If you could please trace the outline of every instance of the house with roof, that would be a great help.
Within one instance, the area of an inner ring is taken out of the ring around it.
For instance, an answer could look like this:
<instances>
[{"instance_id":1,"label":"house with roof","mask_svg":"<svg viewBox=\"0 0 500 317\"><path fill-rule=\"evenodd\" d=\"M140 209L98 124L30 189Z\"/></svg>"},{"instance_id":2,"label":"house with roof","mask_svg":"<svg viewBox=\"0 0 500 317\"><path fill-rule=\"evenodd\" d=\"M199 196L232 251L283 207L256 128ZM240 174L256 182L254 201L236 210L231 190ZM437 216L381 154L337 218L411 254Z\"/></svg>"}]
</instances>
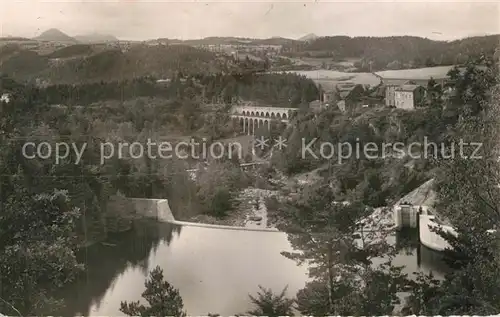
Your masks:
<instances>
[{"instance_id":1,"label":"house with roof","mask_svg":"<svg viewBox=\"0 0 500 317\"><path fill-rule=\"evenodd\" d=\"M332 96L329 100L328 105L336 105L343 113L349 108L355 107L361 105L364 101L366 93L365 87L360 84L356 84L349 82L348 82L337 85L335 91L328 93Z\"/></svg>"},{"instance_id":2,"label":"house with roof","mask_svg":"<svg viewBox=\"0 0 500 317\"><path fill-rule=\"evenodd\" d=\"M324 91L322 97L322 101L327 104L334 104L338 99L338 92L335 90L331 90L333 91Z\"/></svg>"},{"instance_id":3,"label":"house with roof","mask_svg":"<svg viewBox=\"0 0 500 317\"><path fill-rule=\"evenodd\" d=\"M421 105L425 102L425 88L419 85L415 85L407 84L408 85L403 85L395 88L394 93L394 99L396 108L408 110L412 110Z\"/></svg>"},{"instance_id":4,"label":"house with roof","mask_svg":"<svg viewBox=\"0 0 500 317\"><path fill-rule=\"evenodd\" d=\"M425 88L431 78L439 85L443 87L447 85L450 81L448 74L451 69L453 69L453 66L440 66L438 67L431 67L415 69L391 70L374 73L374 75L378 77L385 88L385 102L386 106L399 108L396 104L396 92L402 85L417 85ZM401 97L408 94L398 93L398 96Z\"/></svg>"},{"instance_id":5,"label":"house with roof","mask_svg":"<svg viewBox=\"0 0 500 317\"><path fill-rule=\"evenodd\" d=\"M365 89L363 85L359 84L354 84L356 85L338 85L337 88L338 94L341 100L356 100L363 96L365 92Z\"/></svg>"},{"instance_id":6,"label":"house with roof","mask_svg":"<svg viewBox=\"0 0 500 317\"><path fill-rule=\"evenodd\" d=\"M384 103L385 91L385 87L381 84L378 85L374 87L370 87L366 88L365 93L363 98L361 98L364 105L370 105L368 106L375 105L379 105Z\"/></svg>"},{"instance_id":7,"label":"house with roof","mask_svg":"<svg viewBox=\"0 0 500 317\"><path fill-rule=\"evenodd\" d=\"M345 100L341 100L337 102L337 106L340 111L342 112L346 112L346 105Z\"/></svg>"},{"instance_id":8,"label":"house with roof","mask_svg":"<svg viewBox=\"0 0 500 317\"><path fill-rule=\"evenodd\" d=\"M340 92L339 90L339 95L341 100L346 100L349 95L351 91L352 90L341 90Z\"/></svg>"}]
</instances>

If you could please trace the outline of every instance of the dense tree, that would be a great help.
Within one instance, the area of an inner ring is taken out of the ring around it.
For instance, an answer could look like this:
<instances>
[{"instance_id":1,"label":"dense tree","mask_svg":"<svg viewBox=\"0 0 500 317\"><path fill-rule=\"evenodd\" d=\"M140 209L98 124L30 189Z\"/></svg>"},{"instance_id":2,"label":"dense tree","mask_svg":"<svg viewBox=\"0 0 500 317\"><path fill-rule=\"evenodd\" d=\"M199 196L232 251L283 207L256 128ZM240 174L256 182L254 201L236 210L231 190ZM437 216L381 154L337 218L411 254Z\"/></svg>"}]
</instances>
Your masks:
<instances>
[{"instance_id":1,"label":"dense tree","mask_svg":"<svg viewBox=\"0 0 500 317\"><path fill-rule=\"evenodd\" d=\"M186 316L186 312L183 310L184 308L183 302L178 290L174 288L171 284L164 280L162 268L157 267L151 271L148 278L145 283L146 290L142 293L142 297L148 302L149 306L142 305L139 301L129 303L125 301L121 303L120 311L130 316L169 316L182 317Z\"/></svg>"},{"instance_id":2,"label":"dense tree","mask_svg":"<svg viewBox=\"0 0 500 317\"><path fill-rule=\"evenodd\" d=\"M443 87L437 84L435 80L431 78L428 83L427 87L428 105L431 107L435 107L439 109L442 109L443 103Z\"/></svg>"},{"instance_id":3,"label":"dense tree","mask_svg":"<svg viewBox=\"0 0 500 317\"><path fill-rule=\"evenodd\" d=\"M389 261L376 268L373 267L373 259L393 252L384 237L390 233L381 222L381 214L374 214L373 210L357 202L337 202L329 185L305 190L298 203L279 209L285 219L282 229L289 232L289 241L296 252L282 253L287 257L310 266L309 275L315 281L306 285L305 289L298 293L299 309L303 314L368 314L374 311L380 314L390 314L398 300L395 294L405 286L405 280L400 268L393 267Z\"/></svg>"},{"instance_id":4,"label":"dense tree","mask_svg":"<svg viewBox=\"0 0 500 317\"><path fill-rule=\"evenodd\" d=\"M202 73L196 76L190 76L186 78L174 74L168 83L157 83L155 79L148 76L117 80L82 83L78 85L62 84L51 85L38 91L40 101L50 104L77 105L84 106L94 102L109 100L126 100L141 97L150 97L163 98L180 101L187 111L201 102L216 103L226 103L230 104L241 99L254 101L275 106L296 107L303 102L309 102L317 99L318 91L313 81L305 77L294 74L257 74L251 73L235 75L218 73L214 75Z\"/></svg>"},{"instance_id":5,"label":"dense tree","mask_svg":"<svg viewBox=\"0 0 500 317\"><path fill-rule=\"evenodd\" d=\"M28 162L21 151L22 140L26 140L26 129L38 127L41 119L38 115L36 91L16 84L3 76L0 80L0 87L7 89L12 95L10 102L1 104L3 120L0 129L1 138L0 143L0 169L1 173L0 186L1 203L0 232L1 239L0 246L0 273L1 294L0 309L3 313L28 315L36 314L42 306L56 304L51 297L53 291L72 281L82 269L75 256L79 241L75 233L82 210L76 207L74 197L67 191L58 190L67 187L60 183L52 182L51 186L36 186L35 179L41 180L52 169L46 165Z\"/></svg>"},{"instance_id":6,"label":"dense tree","mask_svg":"<svg viewBox=\"0 0 500 317\"><path fill-rule=\"evenodd\" d=\"M62 191L55 191L49 194L31 195L22 187L16 186L15 192L10 195L8 199L2 202L2 216L0 220L0 234L1 238L0 249L0 280L1 290L0 312L15 315L33 315L44 306L60 304L50 296L52 292L62 286L74 280L83 267L77 261L75 255L77 244L74 233L80 210L72 208L66 192ZM20 182L20 178L10 181Z\"/></svg>"},{"instance_id":7,"label":"dense tree","mask_svg":"<svg viewBox=\"0 0 500 317\"><path fill-rule=\"evenodd\" d=\"M287 286L278 294L274 294L271 289L266 289L259 285L260 292L259 290L256 297L251 295L249 295L251 302L256 308L246 313L252 316L267 316L271 317L286 316L293 316L293 308L294 300L286 298Z\"/></svg>"},{"instance_id":8,"label":"dense tree","mask_svg":"<svg viewBox=\"0 0 500 317\"><path fill-rule=\"evenodd\" d=\"M219 217L224 217L233 207L233 200L237 191L247 185L249 180L248 178L244 176L239 166L228 160L220 162L216 161L212 161L209 167L205 170L199 170L197 176L199 185L197 194L203 207L203 212Z\"/></svg>"},{"instance_id":9,"label":"dense tree","mask_svg":"<svg viewBox=\"0 0 500 317\"><path fill-rule=\"evenodd\" d=\"M499 110L499 95L498 88L491 89L491 82L480 76L471 79L472 73L478 74L472 64L461 78L456 72L459 95L465 106L460 115L460 119L450 134L450 141L447 151L455 154L439 161L440 171L437 184L438 200L436 208L440 216L448 219L459 235L450 234L441 230L437 230L450 244L451 249L446 251L450 258L449 263L455 270L447 275L442 283L431 287L423 285L429 281L421 280L419 286L415 287L417 294L413 294L410 306L417 314L496 314L500 309L499 286L500 284L499 237L498 233L489 231L498 229L500 224L499 201L500 196L499 187L498 146L499 130L498 126ZM423 303L432 294L440 299ZM460 92L466 85L469 92ZM459 150L459 143L466 144Z\"/></svg>"},{"instance_id":10,"label":"dense tree","mask_svg":"<svg viewBox=\"0 0 500 317\"><path fill-rule=\"evenodd\" d=\"M453 92L448 106L452 109L460 108L462 110L470 111L472 116L480 113L484 104L488 99L490 92L490 88L497 84L498 78L498 62L494 60L489 55L482 55L475 58L470 58L465 64L463 70L456 67L450 71L449 76L451 80L451 87Z\"/></svg>"},{"instance_id":11,"label":"dense tree","mask_svg":"<svg viewBox=\"0 0 500 317\"><path fill-rule=\"evenodd\" d=\"M343 114L331 109L315 115L311 113L300 114L293 121L293 125L282 132L282 137L287 140L287 147L274 153L272 159L273 166L289 175L319 169L321 174L329 179L333 184L339 197L348 195L350 191L355 191L357 198L367 205L374 207L383 206L411 191L433 176L430 172L434 166L427 158L413 159L403 152L402 158L393 150L395 143L408 144L414 142L440 144L448 133L447 126L440 120L440 111L428 108L417 112L410 112L385 109L369 110L359 113ZM366 155L363 149L370 143L375 143L377 148L376 157Z\"/></svg>"}]
</instances>

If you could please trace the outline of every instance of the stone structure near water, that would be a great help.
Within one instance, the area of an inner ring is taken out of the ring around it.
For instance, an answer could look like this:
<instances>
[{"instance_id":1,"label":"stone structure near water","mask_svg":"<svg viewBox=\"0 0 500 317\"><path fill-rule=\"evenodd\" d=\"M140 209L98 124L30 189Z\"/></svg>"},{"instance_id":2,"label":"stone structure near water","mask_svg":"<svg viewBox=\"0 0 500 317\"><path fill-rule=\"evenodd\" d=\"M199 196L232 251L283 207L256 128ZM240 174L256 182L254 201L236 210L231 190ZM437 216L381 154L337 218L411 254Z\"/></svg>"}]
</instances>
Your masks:
<instances>
[{"instance_id":1,"label":"stone structure near water","mask_svg":"<svg viewBox=\"0 0 500 317\"><path fill-rule=\"evenodd\" d=\"M175 219L169 207L168 200L164 199L155 199L133 198L128 199L133 203L136 214L142 216L146 218L150 218L155 219L161 222L174 222Z\"/></svg>"},{"instance_id":2,"label":"stone structure near water","mask_svg":"<svg viewBox=\"0 0 500 317\"><path fill-rule=\"evenodd\" d=\"M408 228L417 228L420 242L426 247L436 251L442 251L450 247L449 243L434 230L438 227L442 228L446 232L451 233L456 236L457 233L454 228L448 225L441 224L438 219L427 206L414 206L410 204L402 204L400 205L395 205L393 211L395 224L397 229Z\"/></svg>"},{"instance_id":3,"label":"stone structure near water","mask_svg":"<svg viewBox=\"0 0 500 317\"><path fill-rule=\"evenodd\" d=\"M425 246L433 250L440 251L451 248L448 242L440 235L436 232L433 231L439 227L446 232L454 235L455 237L458 234L454 228L448 225L440 224L437 221L436 216L427 214L423 214L419 216L419 234L420 242Z\"/></svg>"},{"instance_id":4,"label":"stone structure near water","mask_svg":"<svg viewBox=\"0 0 500 317\"><path fill-rule=\"evenodd\" d=\"M436 194L433 189L434 180L431 179L401 199L393 208L394 221L397 229L408 228L417 228L420 242L425 246L436 251L442 251L450 246L448 242L432 229L441 226L442 229L449 233L456 234L456 232L451 226L442 224L436 215L432 207L436 200Z\"/></svg>"},{"instance_id":5,"label":"stone structure near water","mask_svg":"<svg viewBox=\"0 0 500 317\"><path fill-rule=\"evenodd\" d=\"M394 220L396 228L399 229L406 227L413 228L417 228L417 215L419 211L420 206L414 206L410 204L403 204L394 206L393 212L394 216Z\"/></svg>"}]
</instances>

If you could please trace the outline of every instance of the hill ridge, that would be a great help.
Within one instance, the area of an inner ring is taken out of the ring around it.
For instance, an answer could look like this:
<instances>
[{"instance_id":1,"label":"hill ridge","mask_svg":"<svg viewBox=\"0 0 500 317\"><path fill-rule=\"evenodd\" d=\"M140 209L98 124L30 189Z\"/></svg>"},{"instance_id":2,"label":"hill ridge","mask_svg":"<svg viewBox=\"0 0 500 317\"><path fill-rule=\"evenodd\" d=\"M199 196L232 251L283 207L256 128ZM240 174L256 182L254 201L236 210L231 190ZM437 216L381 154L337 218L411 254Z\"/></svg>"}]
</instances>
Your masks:
<instances>
[{"instance_id":1,"label":"hill ridge","mask_svg":"<svg viewBox=\"0 0 500 317\"><path fill-rule=\"evenodd\" d=\"M93 43L114 42L119 42L119 39L113 35L109 34L104 34L96 32L92 32L94 33L83 34L77 35L73 37L78 41L82 43L90 44Z\"/></svg>"},{"instance_id":2,"label":"hill ridge","mask_svg":"<svg viewBox=\"0 0 500 317\"><path fill-rule=\"evenodd\" d=\"M36 37L32 39L36 40L41 41L60 42L73 43L75 44L79 42L74 38L68 35L56 28L52 28L43 32L39 35Z\"/></svg>"}]
</instances>

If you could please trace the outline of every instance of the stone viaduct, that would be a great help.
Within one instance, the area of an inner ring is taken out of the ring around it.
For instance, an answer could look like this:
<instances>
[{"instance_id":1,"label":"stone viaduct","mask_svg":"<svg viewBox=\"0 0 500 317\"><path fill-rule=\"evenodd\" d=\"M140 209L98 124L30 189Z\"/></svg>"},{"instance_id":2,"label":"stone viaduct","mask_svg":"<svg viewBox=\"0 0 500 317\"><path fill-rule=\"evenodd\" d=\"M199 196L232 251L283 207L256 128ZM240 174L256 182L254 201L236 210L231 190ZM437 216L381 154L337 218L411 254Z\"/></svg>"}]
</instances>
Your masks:
<instances>
[{"instance_id":1,"label":"stone viaduct","mask_svg":"<svg viewBox=\"0 0 500 317\"><path fill-rule=\"evenodd\" d=\"M299 110L295 108L267 107L248 105L239 105L237 106L233 106L231 110L231 117L238 121L243 128L243 132L249 134L255 134L256 129L262 126L266 125L270 130L272 121L285 123L288 124L290 117Z\"/></svg>"}]
</instances>

